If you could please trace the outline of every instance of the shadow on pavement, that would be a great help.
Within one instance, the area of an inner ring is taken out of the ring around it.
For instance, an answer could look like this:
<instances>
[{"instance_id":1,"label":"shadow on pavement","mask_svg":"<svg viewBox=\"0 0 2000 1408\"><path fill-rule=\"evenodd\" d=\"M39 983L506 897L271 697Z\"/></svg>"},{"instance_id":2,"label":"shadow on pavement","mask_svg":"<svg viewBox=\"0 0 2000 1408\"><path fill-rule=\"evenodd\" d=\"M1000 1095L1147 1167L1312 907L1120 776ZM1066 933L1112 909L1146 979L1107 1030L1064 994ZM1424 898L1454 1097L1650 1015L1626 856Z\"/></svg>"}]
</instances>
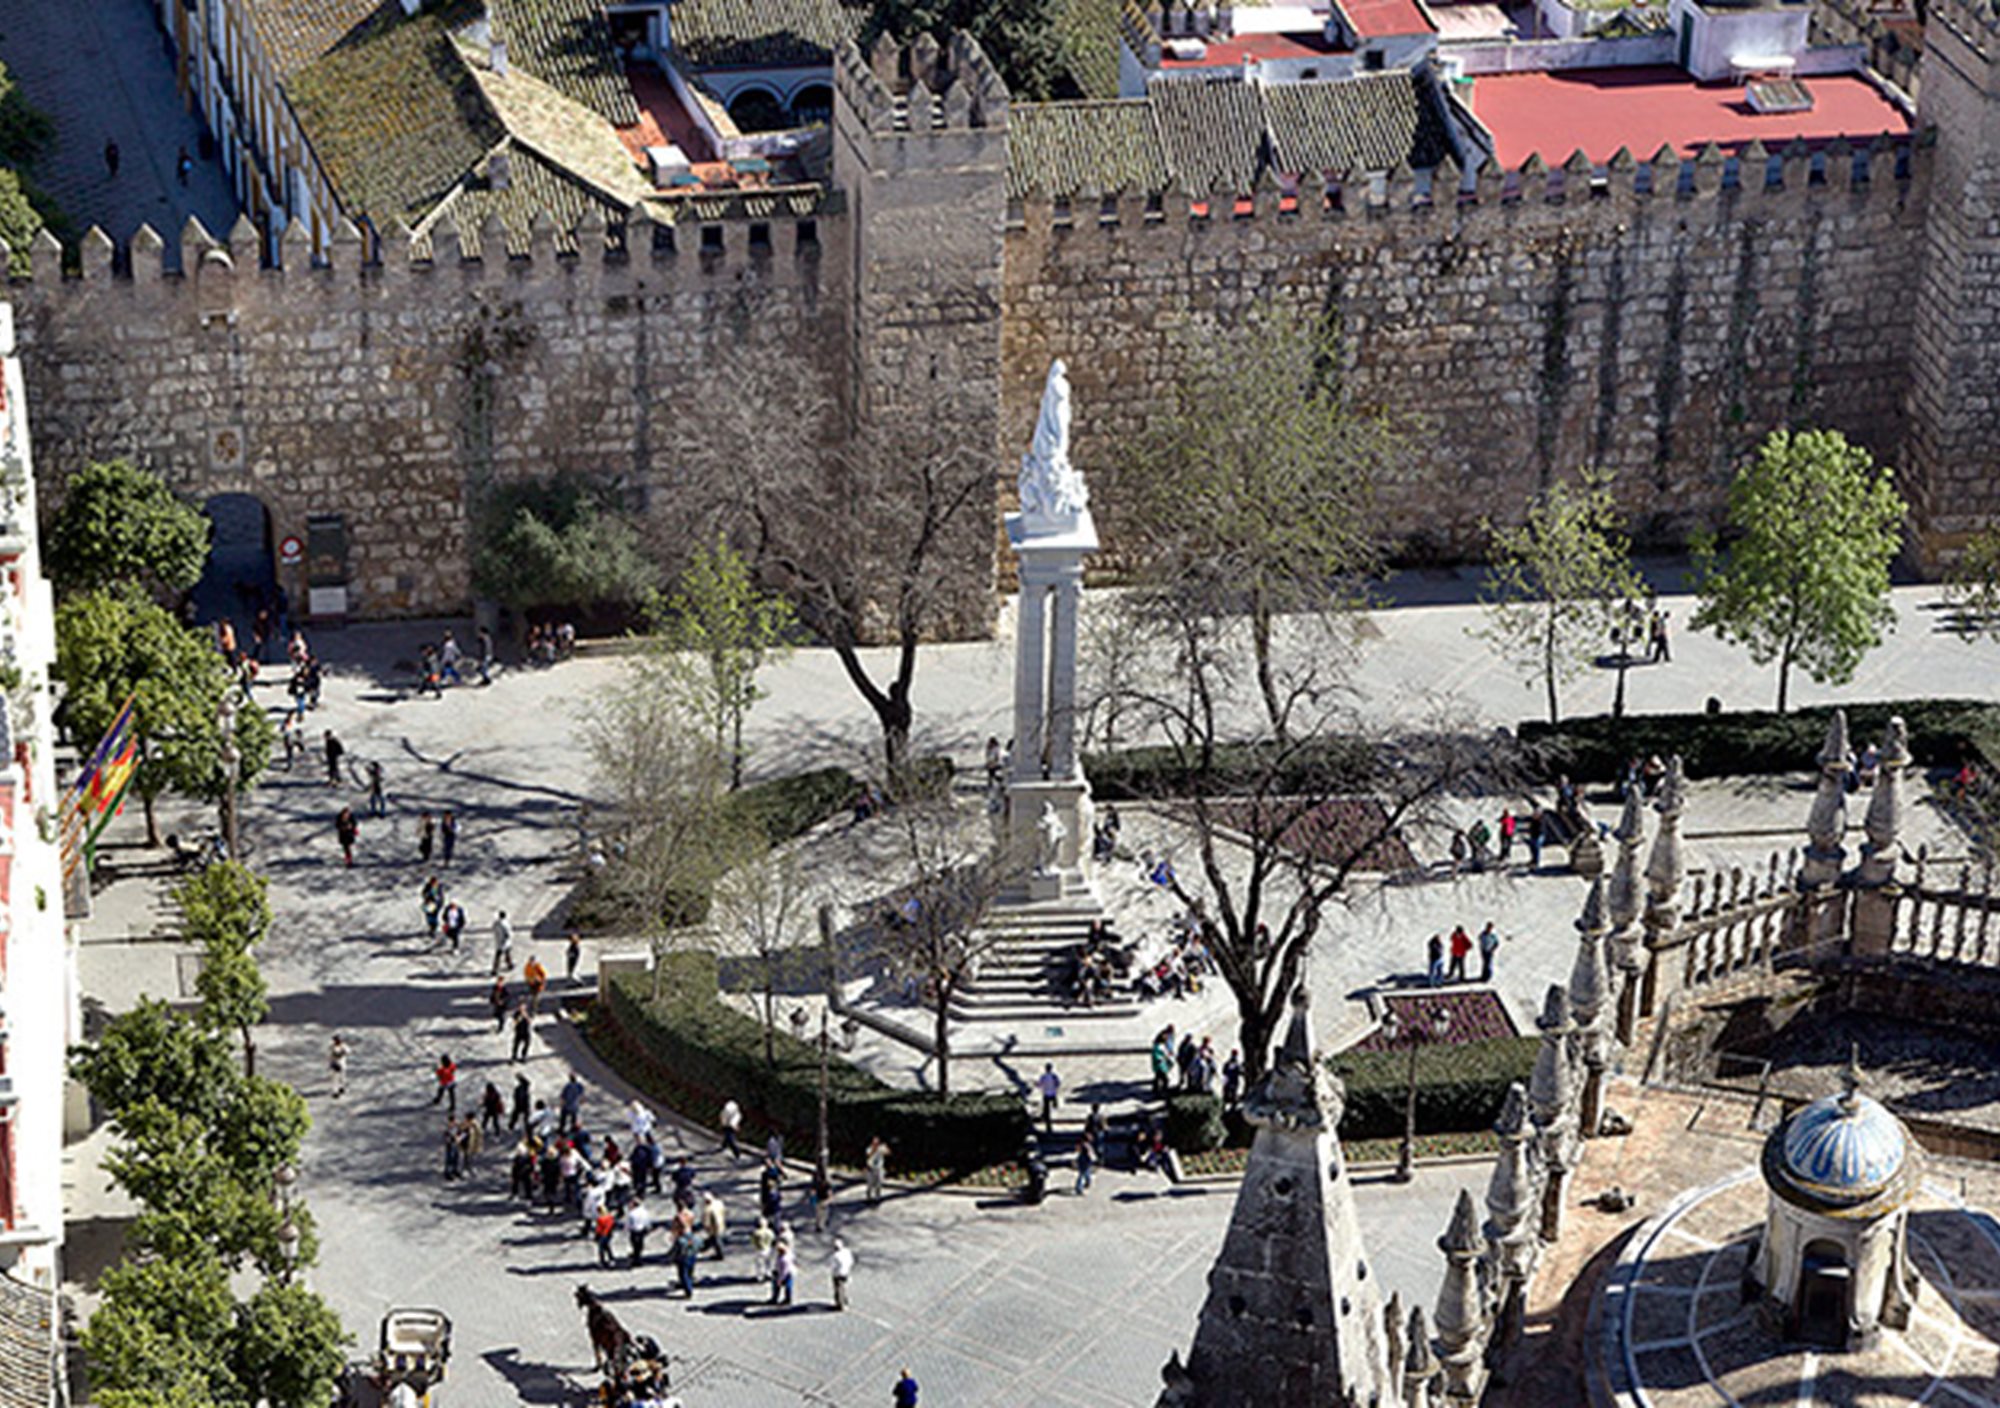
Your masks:
<instances>
[{"instance_id":1,"label":"shadow on pavement","mask_svg":"<svg viewBox=\"0 0 2000 1408\"><path fill-rule=\"evenodd\" d=\"M577 1392L566 1375L548 1366L528 1363L520 1359L518 1348L488 1350L479 1356L512 1387L519 1402L532 1403L565 1404L576 1401Z\"/></svg>"}]
</instances>

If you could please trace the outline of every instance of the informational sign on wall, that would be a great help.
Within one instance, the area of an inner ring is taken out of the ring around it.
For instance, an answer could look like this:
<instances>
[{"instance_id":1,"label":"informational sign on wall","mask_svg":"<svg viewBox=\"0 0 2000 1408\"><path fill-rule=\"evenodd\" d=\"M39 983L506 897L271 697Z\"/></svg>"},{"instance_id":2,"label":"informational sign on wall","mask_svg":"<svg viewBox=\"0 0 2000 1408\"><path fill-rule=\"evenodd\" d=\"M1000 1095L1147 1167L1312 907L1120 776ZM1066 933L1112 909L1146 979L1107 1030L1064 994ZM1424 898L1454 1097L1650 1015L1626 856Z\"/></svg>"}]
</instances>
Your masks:
<instances>
[{"instance_id":1,"label":"informational sign on wall","mask_svg":"<svg viewBox=\"0 0 2000 1408\"><path fill-rule=\"evenodd\" d=\"M296 535L287 535L281 539L279 547L280 563L285 566L298 566L304 561L305 551L304 541Z\"/></svg>"},{"instance_id":2,"label":"informational sign on wall","mask_svg":"<svg viewBox=\"0 0 2000 1408\"><path fill-rule=\"evenodd\" d=\"M349 581L348 537L344 514L336 513L310 514L307 521L307 541L306 545L308 585L313 587L343 585Z\"/></svg>"}]
</instances>

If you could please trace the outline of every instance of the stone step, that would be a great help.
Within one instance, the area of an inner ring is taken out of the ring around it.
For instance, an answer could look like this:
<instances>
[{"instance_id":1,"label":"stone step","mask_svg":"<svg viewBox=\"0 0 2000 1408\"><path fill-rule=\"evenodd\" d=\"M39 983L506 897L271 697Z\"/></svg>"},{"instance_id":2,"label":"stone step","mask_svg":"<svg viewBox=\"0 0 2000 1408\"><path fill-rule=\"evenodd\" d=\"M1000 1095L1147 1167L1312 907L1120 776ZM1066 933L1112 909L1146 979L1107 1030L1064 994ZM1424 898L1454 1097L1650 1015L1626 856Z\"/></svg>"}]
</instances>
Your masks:
<instances>
[{"instance_id":1,"label":"stone step","mask_svg":"<svg viewBox=\"0 0 2000 1408\"><path fill-rule=\"evenodd\" d=\"M1141 1015L1140 1006L1104 1004L1091 1008L1056 1008L1046 1003L1003 998L990 1003L963 1003L955 997L949 1009L953 1020L986 1024L1004 1023L1039 1026L1128 1021Z\"/></svg>"}]
</instances>

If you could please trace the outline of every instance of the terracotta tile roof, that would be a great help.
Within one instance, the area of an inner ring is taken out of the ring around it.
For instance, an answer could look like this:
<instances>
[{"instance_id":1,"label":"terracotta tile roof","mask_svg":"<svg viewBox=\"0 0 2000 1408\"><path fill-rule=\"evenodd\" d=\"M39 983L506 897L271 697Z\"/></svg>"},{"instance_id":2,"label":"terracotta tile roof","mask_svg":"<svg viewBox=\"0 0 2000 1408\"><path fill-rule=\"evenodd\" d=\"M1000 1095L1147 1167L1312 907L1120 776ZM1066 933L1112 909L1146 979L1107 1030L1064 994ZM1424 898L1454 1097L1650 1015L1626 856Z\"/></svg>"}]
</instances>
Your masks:
<instances>
[{"instance_id":1,"label":"terracotta tile roof","mask_svg":"<svg viewBox=\"0 0 2000 1408\"><path fill-rule=\"evenodd\" d=\"M1450 151L1435 99L1408 73L1389 73L1321 83L1260 85L1155 79L1145 99L1017 105L1010 109L1009 194L1017 198L1036 192L1054 195L1125 190L1248 193L1262 172L1297 175L1390 169L1406 160L1413 168L1433 166Z\"/></svg>"},{"instance_id":2,"label":"terracotta tile roof","mask_svg":"<svg viewBox=\"0 0 2000 1408\"><path fill-rule=\"evenodd\" d=\"M1013 105L1009 113L1009 194L1018 198L1036 189L1051 194L1084 191L1112 192L1122 188L1151 190L1165 188L1169 171L1154 129L1151 104L1145 99L1120 100Z\"/></svg>"},{"instance_id":3,"label":"terracotta tile roof","mask_svg":"<svg viewBox=\"0 0 2000 1408\"><path fill-rule=\"evenodd\" d=\"M676 0L670 19L673 48L695 68L826 66L838 45L858 34L867 7L838 0Z\"/></svg>"},{"instance_id":4,"label":"terracotta tile roof","mask_svg":"<svg viewBox=\"0 0 2000 1408\"><path fill-rule=\"evenodd\" d=\"M625 222L630 207L606 197L530 149L510 144L508 152L509 179L505 188L491 186L491 157L421 224L417 233L428 237L447 216L458 223L463 253L469 257L482 257L482 226L490 215L497 215L506 229L508 254L523 254L530 249L530 227L537 213L546 211L555 227L555 246L563 252L575 252L574 228L586 210L596 208L610 227Z\"/></svg>"},{"instance_id":5,"label":"terracotta tile roof","mask_svg":"<svg viewBox=\"0 0 2000 1408\"><path fill-rule=\"evenodd\" d=\"M54 1307L52 1292L25 1285L9 1276L0 1275L0 1408L45 1408L53 1399Z\"/></svg>"},{"instance_id":6,"label":"terracotta tile roof","mask_svg":"<svg viewBox=\"0 0 2000 1408\"><path fill-rule=\"evenodd\" d=\"M638 121L637 109L611 37L608 19L602 0L490 0L498 34L508 42L510 61L598 113L615 126L627 126Z\"/></svg>"},{"instance_id":7,"label":"terracotta tile roof","mask_svg":"<svg viewBox=\"0 0 2000 1408\"><path fill-rule=\"evenodd\" d=\"M277 78L282 82L298 70L320 58L365 21L384 9L400 11L398 0L246 0L244 13Z\"/></svg>"},{"instance_id":8,"label":"terracotta tile roof","mask_svg":"<svg viewBox=\"0 0 2000 1408\"><path fill-rule=\"evenodd\" d=\"M1406 162L1415 169L1435 166L1450 151L1442 116L1435 101L1405 74L1381 74L1319 84L1270 85L1263 89L1276 168L1288 174L1382 170Z\"/></svg>"},{"instance_id":9,"label":"terracotta tile roof","mask_svg":"<svg viewBox=\"0 0 2000 1408\"><path fill-rule=\"evenodd\" d=\"M448 29L473 6L456 2L406 18L394 2L326 56L299 72L289 86L291 103L347 214L386 223L395 217L414 222L435 205L505 134L457 49Z\"/></svg>"}]
</instances>

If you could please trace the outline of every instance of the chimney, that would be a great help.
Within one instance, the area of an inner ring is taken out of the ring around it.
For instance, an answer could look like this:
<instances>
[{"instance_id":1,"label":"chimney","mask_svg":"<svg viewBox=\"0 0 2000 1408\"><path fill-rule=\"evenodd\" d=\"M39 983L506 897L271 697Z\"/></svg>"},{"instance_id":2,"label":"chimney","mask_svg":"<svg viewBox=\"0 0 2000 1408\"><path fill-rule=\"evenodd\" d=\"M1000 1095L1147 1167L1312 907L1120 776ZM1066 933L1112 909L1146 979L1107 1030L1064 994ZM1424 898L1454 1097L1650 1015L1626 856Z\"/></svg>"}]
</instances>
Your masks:
<instances>
[{"instance_id":1,"label":"chimney","mask_svg":"<svg viewBox=\"0 0 2000 1408\"><path fill-rule=\"evenodd\" d=\"M491 72L497 77L505 77L508 73L508 48L505 40L495 37L489 43L489 64Z\"/></svg>"},{"instance_id":2,"label":"chimney","mask_svg":"<svg viewBox=\"0 0 2000 1408\"><path fill-rule=\"evenodd\" d=\"M487 179L489 190L507 190L511 185L511 153L503 149L494 152L489 158Z\"/></svg>"}]
</instances>

